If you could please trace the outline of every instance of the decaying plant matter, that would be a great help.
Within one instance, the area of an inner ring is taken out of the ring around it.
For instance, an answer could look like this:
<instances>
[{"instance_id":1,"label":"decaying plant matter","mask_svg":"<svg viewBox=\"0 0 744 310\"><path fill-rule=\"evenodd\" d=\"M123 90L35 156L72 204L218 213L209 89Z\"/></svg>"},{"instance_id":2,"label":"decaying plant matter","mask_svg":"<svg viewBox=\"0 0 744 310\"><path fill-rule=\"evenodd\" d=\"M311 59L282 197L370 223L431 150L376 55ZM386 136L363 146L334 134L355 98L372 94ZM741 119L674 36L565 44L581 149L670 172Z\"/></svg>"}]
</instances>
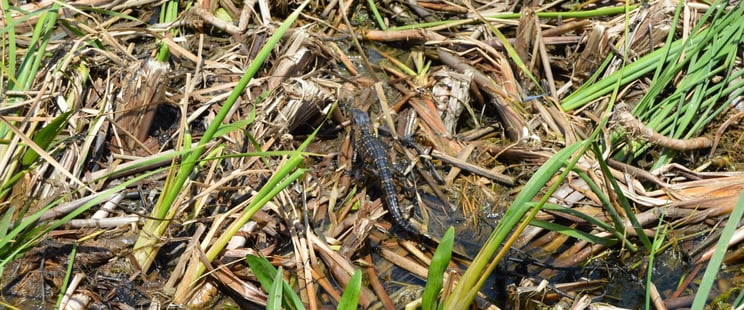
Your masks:
<instances>
[{"instance_id":1,"label":"decaying plant matter","mask_svg":"<svg viewBox=\"0 0 744 310\"><path fill-rule=\"evenodd\" d=\"M741 114L743 23L743 3L686 3L662 0L649 3L434 1L258 1L144 2L1 3L4 48L0 116L0 200L0 253L4 304L49 307L59 292L58 307L171 306L194 308L275 306L317 308L344 303L348 287L357 287L359 271L365 279L355 292L360 307L394 309L432 303L423 286L438 281L433 300L450 309L474 302L474 308L507 307L583 306L603 302L630 308L684 306L708 302L708 291L732 297L741 291L738 277L705 292L701 271L722 261L740 268L740 251L715 251L739 246L743 228L736 228L744 185ZM352 110L371 116L364 138L384 146L367 152L353 137ZM632 283L641 299L613 300L622 288L613 278ZM448 245L447 228L455 227L453 260L434 250L440 243ZM655 269L657 261L672 269L673 280ZM391 164L376 164L364 155L383 158Z\"/></svg>"}]
</instances>

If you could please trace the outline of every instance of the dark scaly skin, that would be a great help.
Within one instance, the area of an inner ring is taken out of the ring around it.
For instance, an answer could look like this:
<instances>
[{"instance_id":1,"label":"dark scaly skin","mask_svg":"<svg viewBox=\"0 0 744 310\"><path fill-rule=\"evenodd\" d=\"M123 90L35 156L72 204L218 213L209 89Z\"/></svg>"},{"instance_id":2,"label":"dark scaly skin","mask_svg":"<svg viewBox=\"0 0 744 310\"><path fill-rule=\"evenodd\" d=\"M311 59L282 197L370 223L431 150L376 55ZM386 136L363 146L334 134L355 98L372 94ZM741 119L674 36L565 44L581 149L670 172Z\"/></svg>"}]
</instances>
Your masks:
<instances>
[{"instance_id":1,"label":"dark scaly skin","mask_svg":"<svg viewBox=\"0 0 744 310\"><path fill-rule=\"evenodd\" d=\"M394 185L392 172L384 145L379 141L373 133L370 119L367 113L355 108L351 112L354 143L357 159L361 161L366 168L373 168L378 175L384 201L386 206L394 221L399 225L409 232L417 235L421 234L404 217L396 196L396 191Z\"/></svg>"}]
</instances>

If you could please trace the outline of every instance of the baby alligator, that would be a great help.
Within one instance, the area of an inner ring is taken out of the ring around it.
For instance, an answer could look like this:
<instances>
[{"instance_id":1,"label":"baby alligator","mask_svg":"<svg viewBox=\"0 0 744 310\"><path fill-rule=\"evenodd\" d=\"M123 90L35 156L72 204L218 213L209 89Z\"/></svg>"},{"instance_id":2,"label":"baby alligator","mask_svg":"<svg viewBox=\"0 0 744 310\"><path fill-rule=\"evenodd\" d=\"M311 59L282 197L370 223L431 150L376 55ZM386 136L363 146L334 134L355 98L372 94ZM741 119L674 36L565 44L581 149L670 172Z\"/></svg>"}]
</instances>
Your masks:
<instances>
[{"instance_id":1,"label":"baby alligator","mask_svg":"<svg viewBox=\"0 0 744 310\"><path fill-rule=\"evenodd\" d=\"M378 175L385 205L396 223L401 226L407 231L417 236L422 234L404 217L397 199L391 169L387 155L386 149L373 133L371 122L367 113L355 108L351 111L353 135L353 145L356 150L356 160L360 160L365 169L373 169Z\"/></svg>"}]
</instances>

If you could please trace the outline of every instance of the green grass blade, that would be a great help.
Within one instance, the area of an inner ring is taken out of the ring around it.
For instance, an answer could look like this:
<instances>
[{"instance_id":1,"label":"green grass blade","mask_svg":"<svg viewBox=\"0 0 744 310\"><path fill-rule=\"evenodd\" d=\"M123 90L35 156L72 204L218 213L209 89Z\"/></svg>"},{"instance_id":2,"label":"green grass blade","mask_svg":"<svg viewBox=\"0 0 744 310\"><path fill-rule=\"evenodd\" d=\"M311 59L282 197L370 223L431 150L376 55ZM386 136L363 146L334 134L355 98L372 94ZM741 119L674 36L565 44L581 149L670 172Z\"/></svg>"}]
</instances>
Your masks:
<instances>
[{"instance_id":1,"label":"green grass blade","mask_svg":"<svg viewBox=\"0 0 744 310\"><path fill-rule=\"evenodd\" d=\"M170 0L165 2L161 6L161 14L159 20L162 23L170 23L176 21L178 17L178 9L179 1L175 0ZM156 59L161 62L167 62L169 58L169 47L165 44L161 43ZM174 28L170 31L175 35L177 34L178 28Z\"/></svg>"},{"instance_id":2,"label":"green grass blade","mask_svg":"<svg viewBox=\"0 0 744 310\"><path fill-rule=\"evenodd\" d=\"M55 306L55 309L59 309L61 303L67 290L71 276L72 276L72 271L77 251L77 242L72 244L72 249L69 255L66 271Z\"/></svg>"},{"instance_id":3,"label":"green grass blade","mask_svg":"<svg viewBox=\"0 0 744 310\"><path fill-rule=\"evenodd\" d=\"M248 117L249 118L238 120L229 124L222 125L215 133L215 138L220 137L225 135L233 131L239 130L243 130L255 121L256 113L254 108ZM259 150L262 149L260 147L255 149Z\"/></svg>"},{"instance_id":4,"label":"green grass blade","mask_svg":"<svg viewBox=\"0 0 744 310\"><path fill-rule=\"evenodd\" d=\"M615 82L613 91L606 109L599 123L587 140L577 142L567 146L545 162L525 185L510 206L502 220L491 234L483 247L456 286L451 295L447 297L444 303L444 309L457 309L471 304L477 293L485 282L486 279L506 253L508 249L518 236L565 179L588 149L590 144L598 138L600 133L609 121L610 112L613 108L623 75L626 68L624 64L618 72L619 77ZM560 170L565 163L565 169L549 187L540 200L533 208L526 204L533 200L536 196ZM494 258L493 255L500 246L502 249ZM509 235L513 235L508 242L502 243ZM520 221L524 221L522 225L515 229ZM530 215L526 213L531 209Z\"/></svg>"},{"instance_id":5,"label":"green grass blade","mask_svg":"<svg viewBox=\"0 0 744 310\"><path fill-rule=\"evenodd\" d=\"M47 149L51 143L67 125L67 121L73 112L69 111L58 116L41 129L36 132L32 140L41 148L47 150ZM21 163L24 168L30 167L39 157L39 153L29 148L22 158Z\"/></svg>"},{"instance_id":6,"label":"green grass blade","mask_svg":"<svg viewBox=\"0 0 744 310\"><path fill-rule=\"evenodd\" d=\"M542 85L532 73L524 62L520 57L517 51L511 44L503 33L490 23L487 23L490 29L496 36L500 41L506 50L509 57L520 70L524 74L530 79L539 90L539 92L544 92L541 87Z\"/></svg>"},{"instance_id":7,"label":"green grass blade","mask_svg":"<svg viewBox=\"0 0 744 310\"><path fill-rule=\"evenodd\" d=\"M14 85L16 90L28 90L33 82L35 78L42 61L45 57L45 52L56 24L58 13L60 9L60 3L56 2L43 14L41 14L35 28L30 45L35 47L36 53L28 53L25 58L19 70L17 79L20 85Z\"/></svg>"},{"instance_id":8,"label":"green grass blade","mask_svg":"<svg viewBox=\"0 0 744 310\"><path fill-rule=\"evenodd\" d=\"M729 86L739 84L740 80L731 77L741 73L735 69L735 60L744 44L744 25L741 21L741 16L744 12L744 6L740 3L728 8L724 6L722 1L716 1L701 19L690 37L686 41L678 40L647 56L663 53L658 59L658 63L651 64L656 70L653 81L642 99L632 110L632 114L650 128L670 138L681 139L693 137L701 131L728 106L731 101L740 90ZM651 145L641 141L635 141L624 147L616 157L617 159L636 158L646 152ZM674 158L675 151L665 149L654 164L652 170L668 163ZM724 76L723 81L711 83L717 76ZM622 137L616 135L613 139L613 144L617 144ZM570 104L574 102L572 95L563 104ZM628 68L636 68L632 63Z\"/></svg>"},{"instance_id":9,"label":"green grass blade","mask_svg":"<svg viewBox=\"0 0 744 310\"><path fill-rule=\"evenodd\" d=\"M269 290L268 291L267 310L281 310L282 293L282 289L284 281L283 274L283 270L280 265L275 276Z\"/></svg>"},{"instance_id":10,"label":"green grass blade","mask_svg":"<svg viewBox=\"0 0 744 310\"><path fill-rule=\"evenodd\" d=\"M615 209L612 207L612 204L606 193L584 172L579 170L574 170L587 184L592 192L597 196L613 222L614 227L611 227L607 224L601 221L599 221L590 216L584 218L592 223L592 224L604 229L609 232L613 233L618 240L622 240L625 244L624 246L632 252L637 251L637 248L626 237L625 227L622 219Z\"/></svg>"},{"instance_id":11,"label":"green grass blade","mask_svg":"<svg viewBox=\"0 0 744 310\"><path fill-rule=\"evenodd\" d=\"M652 52L632 63L628 64L625 68L626 73L617 71L587 87L583 88L581 92L575 92L563 99L561 105L564 110L571 111L580 108L596 99L608 94L613 90L615 85L618 81L623 85L635 80L657 68L661 63L676 60L675 55L678 55L683 49L687 41L677 40L671 44L668 51L661 49ZM690 45L701 44L706 34L710 31L706 29L695 36L688 39ZM666 58L662 58L665 54Z\"/></svg>"},{"instance_id":12,"label":"green grass blade","mask_svg":"<svg viewBox=\"0 0 744 310\"><path fill-rule=\"evenodd\" d=\"M237 233L241 226L247 222L250 218L270 200L304 174L305 169L297 169L292 174L288 174L295 169L304 161L304 157L298 151L296 155L291 157L283 166L278 169L272 177L261 189L254 199L245 210L225 231L221 237L217 239L207 252L208 259L214 259L220 251L224 248L231 237Z\"/></svg>"},{"instance_id":13,"label":"green grass blade","mask_svg":"<svg viewBox=\"0 0 744 310\"><path fill-rule=\"evenodd\" d=\"M13 220L13 216L16 211L16 206L9 206L5 212L0 220L0 240L7 240L6 237L10 228L10 226ZM0 256L4 255L4 249L0 246ZM0 265L0 274L3 274L4 268Z\"/></svg>"},{"instance_id":14,"label":"green grass blade","mask_svg":"<svg viewBox=\"0 0 744 310\"><path fill-rule=\"evenodd\" d=\"M34 213L28 216L22 221L18 223L10 233L0 238L0 269L24 251L34 246L35 243L49 232L65 224L89 209L99 204L115 193L119 192L132 185L156 174L162 173L165 169L157 169L152 171L139 175L98 194L87 202L64 217L49 224L39 224L38 221L42 214L55 206L55 204L61 202L62 198Z\"/></svg>"},{"instance_id":15,"label":"green grass blade","mask_svg":"<svg viewBox=\"0 0 744 310\"><path fill-rule=\"evenodd\" d=\"M345 289L341 299L337 308L339 310L354 310L358 309L358 302L361 288L362 278L362 273L360 269L356 269L354 273L350 279Z\"/></svg>"},{"instance_id":16,"label":"green grass blade","mask_svg":"<svg viewBox=\"0 0 744 310\"><path fill-rule=\"evenodd\" d=\"M551 222L533 219L530 224L534 226L539 227L563 234L577 239L584 240L589 242L606 246L611 246L617 244L617 241L609 239L597 237L589 233L574 229L564 225L556 224Z\"/></svg>"},{"instance_id":17,"label":"green grass blade","mask_svg":"<svg viewBox=\"0 0 744 310\"><path fill-rule=\"evenodd\" d=\"M596 144L591 148L595 154L601 170L605 177L605 180L610 182L611 188L607 190L613 190L616 196L618 201L623 209L627 218L631 223L638 237L646 249L651 249L651 243L637 219L635 215L635 212L629 202L616 180L612 175L606 162L602 157L602 153ZM613 205L607 205L605 209L611 212L615 212ZM621 221L617 227L623 227L624 225Z\"/></svg>"},{"instance_id":18,"label":"green grass blade","mask_svg":"<svg viewBox=\"0 0 744 310\"><path fill-rule=\"evenodd\" d=\"M740 195L737 203L730 215L716 246L714 253L707 265L703 278L697 291L691 309L703 309L706 304L707 299L717 278L718 273L721 267L729 242L734 234L744 214L744 190Z\"/></svg>"},{"instance_id":19,"label":"green grass blade","mask_svg":"<svg viewBox=\"0 0 744 310\"><path fill-rule=\"evenodd\" d=\"M17 206L10 205L3 215L2 219L0 219L0 239L4 238L10 228L10 226L13 220L13 214L15 213L16 207Z\"/></svg>"},{"instance_id":20,"label":"green grass blade","mask_svg":"<svg viewBox=\"0 0 744 310\"><path fill-rule=\"evenodd\" d=\"M488 275L496 264L490 264L495 253L502 245L504 241L513 231L531 208L528 202L532 201L548 182L559 172L572 156L581 156L588 145L586 141L581 141L568 146L546 161L530 179L514 200L501 221L491 235L470 266L463 275L451 295L444 302L444 309L456 309L471 303L483 282L484 276Z\"/></svg>"},{"instance_id":21,"label":"green grass blade","mask_svg":"<svg viewBox=\"0 0 744 310\"><path fill-rule=\"evenodd\" d=\"M449 263L450 263L454 241L455 230L451 226L445 233L438 246L432 258L432 261L428 271L427 280L422 299L422 310L431 310L436 309L436 301L444 282L444 274Z\"/></svg>"},{"instance_id":22,"label":"green grass blade","mask_svg":"<svg viewBox=\"0 0 744 310\"><path fill-rule=\"evenodd\" d=\"M568 18L590 18L615 15L626 11L626 6L617 6L615 7L609 7L591 10L587 10L563 12L536 12L537 17L541 19ZM448 19L448 20L423 23L393 27L389 29L394 30L421 29L436 27L452 27L457 25L473 23L477 22L477 19L464 19L460 20L454 19ZM521 13L503 13L499 14L484 16L488 19L517 19L521 18ZM638 5L630 5L628 9L632 10L638 8Z\"/></svg>"},{"instance_id":23,"label":"green grass blade","mask_svg":"<svg viewBox=\"0 0 744 310\"><path fill-rule=\"evenodd\" d=\"M12 230L3 235L0 239L0 264L0 268L12 260L21 251L18 251L18 245L30 238L28 231L35 225L42 214L52 208L58 200L57 201L26 217L22 220L16 223Z\"/></svg>"},{"instance_id":24,"label":"green grass blade","mask_svg":"<svg viewBox=\"0 0 744 310\"><path fill-rule=\"evenodd\" d=\"M254 274L259 282L265 289L269 290L274 278L277 271L266 258L250 254L246 256L246 260L251 270Z\"/></svg>"},{"instance_id":25,"label":"green grass blade","mask_svg":"<svg viewBox=\"0 0 744 310\"><path fill-rule=\"evenodd\" d=\"M374 0L367 0L368 4L372 12L379 27L383 30L387 30L387 26L385 24L384 20L379 12L376 5L375 6Z\"/></svg>"},{"instance_id":26,"label":"green grass blade","mask_svg":"<svg viewBox=\"0 0 744 310\"><path fill-rule=\"evenodd\" d=\"M269 261L264 258L253 255L247 255L246 260L249 266L265 290L270 291L275 278L278 271ZM304 306L299 298L291 288L287 282L281 279L283 293L282 304L289 309L304 309Z\"/></svg>"},{"instance_id":27,"label":"green grass blade","mask_svg":"<svg viewBox=\"0 0 744 310\"><path fill-rule=\"evenodd\" d=\"M164 195L161 195L151 215L152 219L146 223L135 245L134 257L143 269L148 269L155 257L157 250L158 236L162 236L171 218L175 213L170 211L181 189L189 178L204 151L203 146L210 142L214 137L228 113L243 93L248 83L258 71L270 54L281 38L289 29L310 0L306 0L287 18L265 44L239 81L224 104L214 118L210 126L206 129L196 147L179 166L178 171L172 181L165 185L169 191L164 191Z\"/></svg>"},{"instance_id":28,"label":"green grass blade","mask_svg":"<svg viewBox=\"0 0 744 310\"><path fill-rule=\"evenodd\" d=\"M614 231L613 227L591 215L586 214L571 208L568 208L564 206L553 204L547 203L541 208L544 210L565 213L582 219L588 222L593 226L595 226L608 232L612 232ZM530 204L536 204L531 202Z\"/></svg>"},{"instance_id":29,"label":"green grass blade","mask_svg":"<svg viewBox=\"0 0 744 310\"><path fill-rule=\"evenodd\" d=\"M591 191L595 194L602 204L603 208L607 210L608 214L613 222L614 227L607 230L616 232L616 236L621 237L625 234L624 229L623 220L613 207L611 209L612 203L604 190L603 191L586 172L582 171L575 171L585 182ZM604 225L608 225L606 223L602 222Z\"/></svg>"},{"instance_id":30,"label":"green grass blade","mask_svg":"<svg viewBox=\"0 0 744 310\"><path fill-rule=\"evenodd\" d=\"M46 48L54 31L58 13L61 3L55 2L49 9L41 10L32 14L38 14L38 20L35 27L29 44L30 48L24 57L17 71L15 71L16 63L16 51L14 30L12 27L15 25L12 18L8 19L10 28L5 28L12 37L12 44L8 48L11 53L8 58L10 67L4 68L15 74L8 76L7 89L24 91L30 88L36 76L42 61L46 56ZM14 174L17 169L18 162L14 161L7 167L5 167L6 174L0 176L1 181L5 187L0 192L0 198L7 194L10 183L17 180L18 174ZM22 148L17 148L13 150L9 150L7 145L4 144L0 146L0 157L5 156L13 156L17 158L21 156ZM0 140L8 140L12 139L14 134L6 123L0 125ZM22 96L8 96L1 105L7 106L15 104L24 99ZM11 16L6 0L3 0L3 8L6 9L5 16ZM5 154L10 151L17 152L13 154Z\"/></svg>"},{"instance_id":31,"label":"green grass blade","mask_svg":"<svg viewBox=\"0 0 744 310\"><path fill-rule=\"evenodd\" d=\"M663 220L660 220L657 226L656 233L653 243L648 256L648 264L646 280L646 284L645 309L651 309L651 297L652 277L654 269L654 263L656 255L662 247L665 239L668 232L668 226L665 226Z\"/></svg>"},{"instance_id":32,"label":"green grass blade","mask_svg":"<svg viewBox=\"0 0 744 310\"><path fill-rule=\"evenodd\" d=\"M662 50L661 55L661 59L666 59L669 57L670 49L672 43L674 39L675 31L669 31L667 34L667 38L664 45L661 50ZM681 12L684 6L684 2L679 2L676 6L671 25L677 25L679 18ZM657 66L652 80L657 80L660 75L663 71L663 66Z\"/></svg>"},{"instance_id":33,"label":"green grass blade","mask_svg":"<svg viewBox=\"0 0 744 310\"><path fill-rule=\"evenodd\" d=\"M8 82L9 88L15 83L17 83L16 78L16 64L17 60L16 57L17 53L16 48L16 40L15 27L16 23L13 19L10 9L10 3L6 0L1 0L2 6L6 24L6 27L2 31L3 33L8 32L8 38L7 45L4 45L4 50L7 46L7 51L3 50L7 54L8 64L3 63L3 68L6 74L9 78ZM0 61L4 61L5 57L0 57Z\"/></svg>"},{"instance_id":34,"label":"green grass blade","mask_svg":"<svg viewBox=\"0 0 744 310\"><path fill-rule=\"evenodd\" d=\"M263 185L256 196L238 217L225 229L217 240L210 246L206 252L207 259L211 261L215 259L224 248L230 240L249 219L271 199L301 177L304 173L306 169L298 169L303 162L306 154L302 152L314 138L320 128L319 126L292 154L273 174L267 183ZM185 281L178 287L174 296L174 300L179 300L184 299L186 294L195 283L196 278L202 275L206 268L202 263L191 264L187 269L187 275L193 279ZM281 32L286 31L293 22L299 15L302 10L310 1L305 1L282 25L279 32L275 33L272 37L278 40ZM271 49L265 46L261 51L270 51ZM207 143L203 137L200 143ZM222 114L225 106L218 114ZM214 126L214 132L218 126ZM228 100L232 97L233 92ZM285 290L285 297L287 293Z\"/></svg>"}]
</instances>

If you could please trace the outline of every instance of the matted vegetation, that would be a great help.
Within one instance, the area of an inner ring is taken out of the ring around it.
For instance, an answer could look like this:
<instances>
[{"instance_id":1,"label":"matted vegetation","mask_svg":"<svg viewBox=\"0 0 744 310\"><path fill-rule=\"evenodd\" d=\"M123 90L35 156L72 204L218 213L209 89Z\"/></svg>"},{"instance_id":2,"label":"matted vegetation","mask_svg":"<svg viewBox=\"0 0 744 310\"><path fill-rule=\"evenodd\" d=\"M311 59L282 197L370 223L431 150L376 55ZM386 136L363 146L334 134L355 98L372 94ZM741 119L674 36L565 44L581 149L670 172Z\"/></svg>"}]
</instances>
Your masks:
<instances>
[{"instance_id":1,"label":"matted vegetation","mask_svg":"<svg viewBox=\"0 0 744 310\"><path fill-rule=\"evenodd\" d=\"M10 308L219 307L314 309L330 305L344 309L421 307L425 309L583 307L609 305L630 308L730 308L743 306L741 250L744 186L742 136L742 47L744 43L744 3L639 2L344 1L100 2L1 2L3 47L0 119L0 260L2 305ZM413 231L385 212L391 207L377 171L360 159L349 114L355 108L368 112L390 161L396 196Z\"/></svg>"}]
</instances>

